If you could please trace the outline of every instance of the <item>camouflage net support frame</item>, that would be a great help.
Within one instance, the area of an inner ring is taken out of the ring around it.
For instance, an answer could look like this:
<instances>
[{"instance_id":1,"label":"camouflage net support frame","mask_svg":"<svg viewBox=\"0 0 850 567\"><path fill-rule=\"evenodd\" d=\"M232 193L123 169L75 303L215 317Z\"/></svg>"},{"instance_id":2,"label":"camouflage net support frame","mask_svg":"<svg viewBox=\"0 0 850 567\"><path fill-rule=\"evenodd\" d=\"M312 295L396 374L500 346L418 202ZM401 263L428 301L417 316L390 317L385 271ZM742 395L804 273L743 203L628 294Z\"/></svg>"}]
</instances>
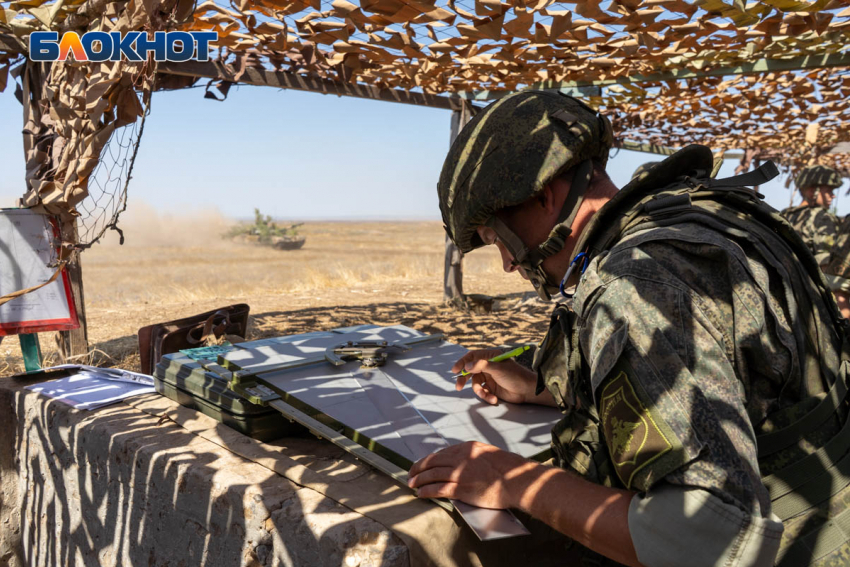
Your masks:
<instances>
[{"instance_id":1,"label":"camouflage net support frame","mask_svg":"<svg viewBox=\"0 0 850 567\"><path fill-rule=\"evenodd\" d=\"M850 177L850 152L829 153L831 149L850 141L850 0L756 0L747 3L724 0L594 0L562 4L549 0L209 0L198 3L192 0L22 0L0 2L0 90L5 89L10 69L23 58L31 31L215 30L220 37L213 47L211 67L224 71L206 79L225 97L231 84L251 75L284 74L289 84L309 82L355 87L356 92L405 95L412 100L450 103L461 99L488 100L527 87L578 90L589 104L610 118L619 137L643 146L677 148L696 142L718 151L748 148L756 162L772 159L794 173L807 164L822 163ZM149 74L153 68L137 69L125 63L81 66L67 61L24 73L31 93L27 138L27 194L23 201L62 215L67 222L90 192L98 193L91 178L108 142L120 128L142 118L150 90L189 87L200 75L173 73ZM126 158L113 156L109 170ZM92 201L102 206L106 201L93 194ZM120 209L120 197L106 209ZM106 213L100 226L112 224Z\"/></svg>"}]
</instances>

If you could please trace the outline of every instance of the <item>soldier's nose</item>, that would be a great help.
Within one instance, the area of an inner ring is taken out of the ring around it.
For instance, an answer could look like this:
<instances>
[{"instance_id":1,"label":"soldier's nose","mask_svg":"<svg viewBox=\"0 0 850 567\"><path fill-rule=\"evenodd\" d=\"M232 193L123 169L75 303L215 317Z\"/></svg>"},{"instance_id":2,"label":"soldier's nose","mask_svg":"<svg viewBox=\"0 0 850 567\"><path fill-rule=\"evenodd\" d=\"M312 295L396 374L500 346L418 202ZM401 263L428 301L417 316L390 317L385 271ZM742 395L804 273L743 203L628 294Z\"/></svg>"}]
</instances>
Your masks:
<instances>
[{"instance_id":1,"label":"soldier's nose","mask_svg":"<svg viewBox=\"0 0 850 567\"><path fill-rule=\"evenodd\" d=\"M510 273L517 270L519 268L513 262L514 258L505 248L501 243L498 243L498 246L503 264L503 270L508 273Z\"/></svg>"}]
</instances>

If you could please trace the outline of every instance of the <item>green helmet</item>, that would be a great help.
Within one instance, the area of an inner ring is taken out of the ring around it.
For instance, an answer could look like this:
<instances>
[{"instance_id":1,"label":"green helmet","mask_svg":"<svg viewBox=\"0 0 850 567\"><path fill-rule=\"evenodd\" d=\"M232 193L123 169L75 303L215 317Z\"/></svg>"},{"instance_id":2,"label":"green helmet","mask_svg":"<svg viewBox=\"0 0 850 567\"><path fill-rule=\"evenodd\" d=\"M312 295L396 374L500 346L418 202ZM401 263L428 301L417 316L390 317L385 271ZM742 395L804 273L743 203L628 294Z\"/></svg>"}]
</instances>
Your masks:
<instances>
[{"instance_id":1,"label":"green helmet","mask_svg":"<svg viewBox=\"0 0 850 567\"><path fill-rule=\"evenodd\" d=\"M842 181L841 176L838 171L829 167L821 165L808 166L802 169L795 180L795 184L798 190L801 190L813 187L823 187L836 188L842 186Z\"/></svg>"},{"instance_id":2,"label":"green helmet","mask_svg":"<svg viewBox=\"0 0 850 567\"><path fill-rule=\"evenodd\" d=\"M540 295L547 299L559 283L550 281L540 265L545 258L561 250L570 231L570 226L589 182L594 160L604 165L613 142L612 129L607 119L579 100L556 92L522 91L503 98L478 113L462 130L455 140L445 160L438 184L440 207L446 230L461 251L468 252L483 245L476 228L483 225L491 226L512 254L515 264L523 267ZM556 177L574 168L576 172L558 222L545 242L531 250L494 215L498 210L521 204L539 193Z\"/></svg>"},{"instance_id":3,"label":"green helmet","mask_svg":"<svg viewBox=\"0 0 850 567\"><path fill-rule=\"evenodd\" d=\"M645 176L652 168L660 162L656 161L648 162L641 165L636 169L632 175L631 179L634 179Z\"/></svg>"}]
</instances>

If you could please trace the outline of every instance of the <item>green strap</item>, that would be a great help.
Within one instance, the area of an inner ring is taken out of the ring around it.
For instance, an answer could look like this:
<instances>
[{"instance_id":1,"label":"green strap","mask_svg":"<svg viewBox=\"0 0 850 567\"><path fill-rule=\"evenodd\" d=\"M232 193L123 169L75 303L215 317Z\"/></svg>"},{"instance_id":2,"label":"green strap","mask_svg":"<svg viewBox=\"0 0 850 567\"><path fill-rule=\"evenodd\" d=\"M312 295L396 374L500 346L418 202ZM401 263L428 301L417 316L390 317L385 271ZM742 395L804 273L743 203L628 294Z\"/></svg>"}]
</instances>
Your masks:
<instances>
[{"instance_id":1,"label":"green strap","mask_svg":"<svg viewBox=\"0 0 850 567\"><path fill-rule=\"evenodd\" d=\"M813 532L808 533L798 538L784 550L780 550L776 563L777 567L796 567L809 565L835 551L850 540L850 509L846 509Z\"/></svg>"},{"instance_id":2,"label":"green strap","mask_svg":"<svg viewBox=\"0 0 850 567\"><path fill-rule=\"evenodd\" d=\"M20 346L24 362L26 372L33 372L41 369L42 365L42 357L38 338L38 334L20 334L19 337Z\"/></svg>"},{"instance_id":3,"label":"green strap","mask_svg":"<svg viewBox=\"0 0 850 567\"><path fill-rule=\"evenodd\" d=\"M662 212L666 214L675 211L690 211L693 207L690 194L686 192L680 192L672 194L660 196L647 201L642 208L650 215L656 215Z\"/></svg>"},{"instance_id":4,"label":"green strap","mask_svg":"<svg viewBox=\"0 0 850 567\"><path fill-rule=\"evenodd\" d=\"M819 450L788 466L762 479L763 484L768 488L771 500L775 501L781 497L793 491L804 484L814 476L830 467L850 450L850 419L847 419L842 429Z\"/></svg>"},{"instance_id":5,"label":"green strap","mask_svg":"<svg viewBox=\"0 0 850 567\"><path fill-rule=\"evenodd\" d=\"M803 436L819 427L834 414L846 395L848 390L846 381L847 375L847 362L843 362L835 382L825 398L819 402L817 406L804 416L788 426L773 432L757 436L758 457L761 458L796 444Z\"/></svg>"},{"instance_id":6,"label":"green strap","mask_svg":"<svg viewBox=\"0 0 850 567\"><path fill-rule=\"evenodd\" d=\"M846 453L833 467L824 470L816 476L811 477L802 485L795 490L780 497L772 503L772 511L783 521L795 516L824 502L845 488L850 484L850 453Z\"/></svg>"},{"instance_id":7,"label":"green strap","mask_svg":"<svg viewBox=\"0 0 850 567\"><path fill-rule=\"evenodd\" d=\"M520 238L503 222L497 217L493 215L485 221L485 226L492 228L514 258L518 262L524 261L529 252L528 248Z\"/></svg>"}]
</instances>

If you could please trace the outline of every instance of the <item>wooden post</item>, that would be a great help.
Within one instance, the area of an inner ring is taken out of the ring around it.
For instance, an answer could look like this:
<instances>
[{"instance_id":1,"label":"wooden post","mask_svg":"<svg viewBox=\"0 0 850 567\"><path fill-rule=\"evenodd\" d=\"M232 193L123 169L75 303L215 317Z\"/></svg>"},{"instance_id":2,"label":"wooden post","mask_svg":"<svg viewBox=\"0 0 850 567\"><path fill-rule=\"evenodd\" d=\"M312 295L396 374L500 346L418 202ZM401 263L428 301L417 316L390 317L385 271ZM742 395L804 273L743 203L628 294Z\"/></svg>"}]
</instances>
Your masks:
<instances>
[{"instance_id":1,"label":"wooden post","mask_svg":"<svg viewBox=\"0 0 850 567\"><path fill-rule=\"evenodd\" d=\"M462 264L463 254L447 235L445 241L444 284L444 301L449 302L461 303L464 301ZM451 124L450 145L454 142L463 126L472 118L472 109L470 104L465 102L461 109L452 112Z\"/></svg>"},{"instance_id":2,"label":"wooden post","mask_svg":"<svg viewBox=\"0 0 850 567\"><path fill-rule=\"evenodd\" d=\"M66 267L74 303L80 324L79 328L68 331L61 331L57 333L56 340L59 351L61 362L80 362L79 358L87 355L89 351L87 329L87 323L82 275L81 256L80 252L73 252L72 258ZM77 242L76 229L62 231L66 233L71 232L70 236L73 242ZM63 240L67 240L63 235Z\"/></svg>"},{"instance_id":3,"label":"wooden post","mask_svg":"<svg viewBox=\"0 0 850 567\"><path fill-rule=\"evenodd\" d=\"M80 258L80 254L76 254L76 259L67 269L72 293L80 324L79 328L68 331L62 331L58 333L57 341L59 346L60 356L63 362L69 362L78 357L84 356L89 353L87 330L87 325Z\"/></svg>"},{"instance_id":4,"label":"wooden post","mask_svg":"<svg viewBox=\"0 0 850 567\"><path fill-rule=\"evenodd\" d=\"M50 63L35 63L28 61L23 71L23 94L22 98L24 126L23 130L25 150L53 156L59 155L53 150L57 135L52 127L45 125L53 122L41 122L41 114L47 110L38 105L45 82L45 78L50 72ZM61 361L67 361L73 357L88 354L88 349L85 307L82 284L82 277L79 253L74 252L66 269L69 276L73 299L80 324L79 329L59 332L55 336ZM59 157L53 157L52 164L43 164L27 161L27 188L37 181L53 181ZM65 242L77 242L76 219L65 217L59 219L60 237ZM25 339L22 334L23 342L37 343L37 335ZM63 260L65 251L57 251Z\"/></svg>"},{"instance_id":5,"label":"wooden post","mask_svg":"<svg viewBox=\"0 0 850 567\"><path fill-rule=\"evenodd\" d=\"M462 301L464 296L463 289L463 284L462 263L463 255L459 248L452 242L448 235L446 235L445 244L444 283L444 301L448 302L457 300Z\"/></svg>"}]
</instances>

